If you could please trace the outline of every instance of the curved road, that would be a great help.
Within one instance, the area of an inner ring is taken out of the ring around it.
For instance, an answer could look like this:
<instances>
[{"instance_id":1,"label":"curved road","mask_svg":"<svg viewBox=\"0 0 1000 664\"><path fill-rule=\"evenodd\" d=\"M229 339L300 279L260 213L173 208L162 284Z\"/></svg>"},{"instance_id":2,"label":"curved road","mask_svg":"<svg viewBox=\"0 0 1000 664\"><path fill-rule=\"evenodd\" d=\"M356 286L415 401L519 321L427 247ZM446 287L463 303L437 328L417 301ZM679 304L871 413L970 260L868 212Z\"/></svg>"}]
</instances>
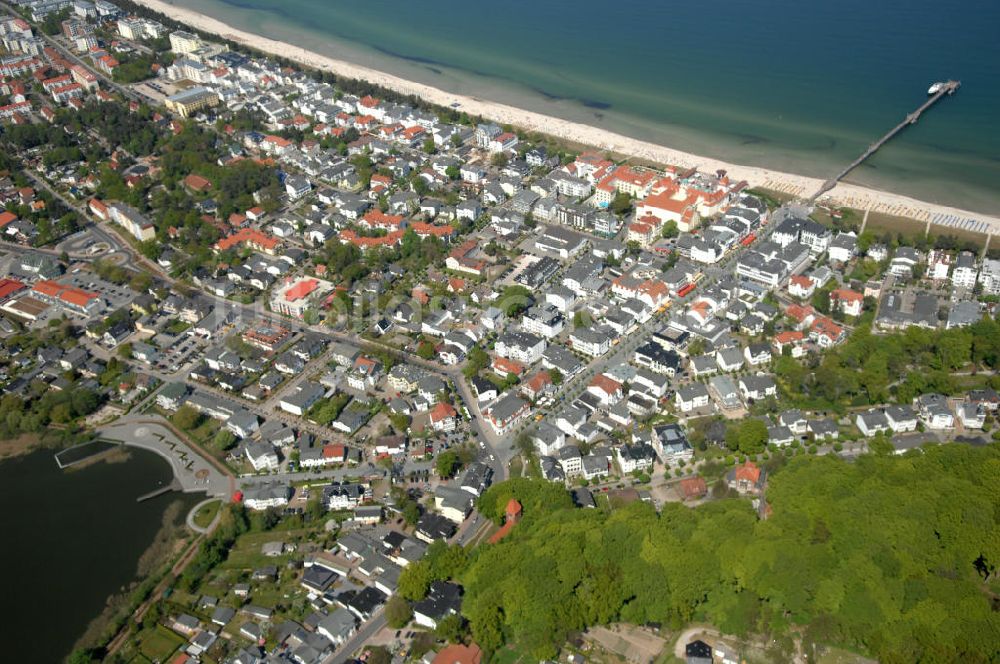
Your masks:
<instances>
[{"instance_id":1,"label":"curved road","mask_svg":"<svg viewBox=\"0 0 1000 664\"><path fill-rule=\"evenodd\" d=\"M203 527L199 526L195 523L194 518L198 510L205 506L221 500L218 498L212 497L200 502L189 511L186 518L186 524L190 529L199 534L206 534L214 530L221 516L221 507L216 513L213 519L207 527Z\"/></svg>"}]
</instances>

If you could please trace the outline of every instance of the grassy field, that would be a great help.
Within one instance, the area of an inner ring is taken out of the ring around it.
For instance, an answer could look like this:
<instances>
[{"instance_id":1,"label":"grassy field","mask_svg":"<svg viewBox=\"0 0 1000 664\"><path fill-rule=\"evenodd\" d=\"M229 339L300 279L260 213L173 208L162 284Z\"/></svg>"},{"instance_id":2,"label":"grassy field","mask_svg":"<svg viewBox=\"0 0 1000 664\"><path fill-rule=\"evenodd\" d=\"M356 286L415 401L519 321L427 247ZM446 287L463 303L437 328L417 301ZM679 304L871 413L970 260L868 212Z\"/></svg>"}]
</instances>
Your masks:
<instances>
[{"instance_id":1,"label":"grassy field","mask_svg":"<svg viewBox=\"0 0 1000 664\"><path fill-rule=\"evenodd\" d=\"M184 639L160 624L153 630L143 632L139 648L141 655L154 662L165 662L180 647L185 643Z\"/></svg>"},{"instance_id":2,"label":"grassy field","mask_svg":"<svg viewBox=\"0 0 1000 664\"><path fill-rule=\"evenodd\" d=\"M278 530L256 533L248 533L241 536L234 545L226 561L220 567L224 569L254 569L271 564L279 564L284 563L288 556L268 557L261 553L262 544L273 541L283 541L287 543L310 532L306 529L282 531Z\"/></svg>"},{"instance_id":3,"label":"grassy field","mask_svg":"<svg viewBox=\"0 0 1000 664\"><path fill-rule=\"evenodd\" d=\"M903 236L911 240L924 237L927 230L927 223L911 218L873 211L869 213L865 229L880 236L886 233ZM810 217L828 227L847 230L860 227L864 216L864 211L845 208L841 210L842 216L838 219L834 218L827 209L817 208ZM950 227L930 225L930 235L936 237L948 236L954 237L961 242L969 242L980 248L984 246L987 240L986 234Z\"/></svg>"},{"instance_id":4,"label":"grassy field","mask_svg":"<svg viewBox=\"0 0 1000 664\"><path fill-rule=\"evenodd\" d=\"M890 232L894 234L900 233L907 237L920 237L925 234L926 224L913 219L880 213L872 212L869 216L866 228L878 233ZM952 236L962 241L968 241L974 243L979 247L984 246L988 236L984 234L956 228L941 226L931 225L930 232L932 236Z\"/></svg>"},{"instance_id":5,"label":"grassy field","mask_svg":"<svg viewBox=\"0 0 1000 664\"><path fill-rule=\"evenodd\" d=\"M194 523L201 528L207 528L213 521L221 506L221 501L217 501L204 505L198 509L193 518Z\"/></svg>"},{"instance_id":6,"label":"grassy field","mask_svg":"<svg viewBox=\"0 0 1000 664\"><path fill-rule=\"evenodd\" d=\"M516 456L517 457L512 458L509 465L509 471L510 477L520 477L522 473L523 467L523 463L520 457Z\"/></svg>"}]
</instances>

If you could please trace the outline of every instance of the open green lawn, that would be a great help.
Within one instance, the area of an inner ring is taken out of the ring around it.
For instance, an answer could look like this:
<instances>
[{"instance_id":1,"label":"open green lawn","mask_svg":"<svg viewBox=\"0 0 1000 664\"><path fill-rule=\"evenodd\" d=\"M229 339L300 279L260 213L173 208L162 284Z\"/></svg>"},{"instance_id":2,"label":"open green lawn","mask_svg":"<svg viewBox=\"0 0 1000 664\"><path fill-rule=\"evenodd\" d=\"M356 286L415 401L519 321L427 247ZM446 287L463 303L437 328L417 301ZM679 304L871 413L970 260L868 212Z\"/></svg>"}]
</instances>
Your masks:
<instances>
[{"instance_id":1,"label":"open green lawn","mask_svg":"<svg viewBox=\"0 0 1000 664\"><path fill-rule=\"evenodd\" d=\"M169 323L165 329L169 333L175 335L179 335L192 326L188 323L179 319L175 319Z\"/></svg>"},{"instance_id":2,"label":"open green lawn","mask_svg":"<svg viewBox=\"0 0 1000 664\"><path fill-rule=\"evenodd\" d=\"M283 565L287 560L288 556L268 557L261 553L261 546L267 542L276 541L291 542L308 533L307 529L281 531L277 530L265 532L243 534L235 543L227 559L221 567L225 569L244 569L249 570L268 565Z\"/></svg>"},{"instance_id":3,"label":"open green lawn","mask_svg":"<svg viewBox=\"0 0 1000 664\"><path fill-rule=\"evenodd\" d=\"M491 660L491 664L518 664L522 662L529 662L533 659L522 653L508 646L495 653Z\"/></svg>"},{"instance_id":4,"label":"open green lawn","mask_svg":"<svg viewBox=\"0 0 1000 664\"><path fill-rule=\"evenodd\" d=\"M144 631L140 635L140 653L151 661L157 661L164 662L180 647L185 643L183 638L161 625L157 625L156 629Z\"/></svg>"},{"instance_id":5,"label":"open green lawn","mask_svg":"<svg viewBox=\"0 0 1000 664\"><path fill-rule=\"evenodd\" d=\"M204 505L198 509L193 518L194 523L201 528L207 528L213 521L221 506L221 501L217 501Z\"/></svg>"}]
</instances>

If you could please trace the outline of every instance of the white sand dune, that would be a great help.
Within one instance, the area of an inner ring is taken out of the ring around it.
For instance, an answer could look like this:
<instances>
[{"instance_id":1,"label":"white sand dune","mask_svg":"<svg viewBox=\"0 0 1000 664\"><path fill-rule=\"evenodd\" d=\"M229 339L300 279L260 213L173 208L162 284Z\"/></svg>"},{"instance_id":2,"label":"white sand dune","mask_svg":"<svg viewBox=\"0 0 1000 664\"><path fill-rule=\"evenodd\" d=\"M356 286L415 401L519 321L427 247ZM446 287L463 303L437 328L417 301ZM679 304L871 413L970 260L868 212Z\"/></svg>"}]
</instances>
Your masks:
<instances>
[{"instance_id":1,"label":"white sand dune","mask_svg":"<svg viewBox=\"0 0 1000 664\"><path fill-rule=\"evenodd\" d=\"M236 29L219 20L192 10L174 5L164 0L136 0L141 4L206 33L212 33L240 44L311 67L330 71L341 77L363 80L403 94L414 95L443 107L455 106L465 112L504 124L591 146L600 151L609 151L658 163L684 167L696 167L703 171L726 170L731 178L746 181L751 187L763 187L806 199L821 187L823 180L768 169L734 164L699 156L598 128L478 98L450 93L431 86L313 52L300 47ZM1000 233L1000 218L917 200L909 197L847 183L841 183L821 199L821 203L908 217L921 221L934 223L948 219L958 220L943 226L955 226L967 219L975 220L991 233Z\"/></svg>"}]
</instances>

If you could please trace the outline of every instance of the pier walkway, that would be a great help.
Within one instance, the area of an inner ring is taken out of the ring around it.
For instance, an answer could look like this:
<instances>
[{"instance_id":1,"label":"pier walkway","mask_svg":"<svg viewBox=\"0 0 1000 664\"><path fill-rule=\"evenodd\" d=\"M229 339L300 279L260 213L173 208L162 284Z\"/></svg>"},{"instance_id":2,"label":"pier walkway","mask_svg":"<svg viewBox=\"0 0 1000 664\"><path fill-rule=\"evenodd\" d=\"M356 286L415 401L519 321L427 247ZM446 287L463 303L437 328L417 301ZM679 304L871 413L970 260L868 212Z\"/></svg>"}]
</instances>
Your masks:
<instances>
[{"instance_id":1,"label":"pier walkway","mask_svg":"<svg viewBox=\"0 0 1000 664\"><path fill-rule=\"evenodd\" d=\"M940 89L936 92L918 108L906 116L903 121L898 124L878 140L870 145L861 155L834 177L824 182L820 189L809 198L809 204L813 205L819 197L833 189L846 175L874 154L886 143L908 126L916 123L922 114L926 111L944 96L953 94L962 84L958 81L951 80L941 84Z\"/></svg>"}]
</instances>

